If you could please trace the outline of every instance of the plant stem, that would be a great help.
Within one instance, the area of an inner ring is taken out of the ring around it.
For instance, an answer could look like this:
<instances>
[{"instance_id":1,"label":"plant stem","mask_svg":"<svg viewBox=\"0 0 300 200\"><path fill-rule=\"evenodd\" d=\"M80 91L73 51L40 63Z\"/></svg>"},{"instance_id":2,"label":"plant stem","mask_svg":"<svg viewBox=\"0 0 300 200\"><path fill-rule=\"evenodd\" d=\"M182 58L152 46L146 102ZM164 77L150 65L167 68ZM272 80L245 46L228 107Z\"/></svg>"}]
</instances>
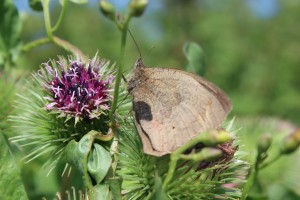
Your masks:
<instances>
[{"instance_id":1,"label":"plant stem","mask_svg":"<svg viewBox=\"0 0 300 200\"><path fill-rule=\"evenodd\" d=\"M248 179L246 183L242 192L241 200L246 200L247 196L248 195L251 188L253 184L257 179L258 172L259 170L260 155L258 152L257 154L254 165L251 169L249 173Z\"/></svg>"},{"instance_id":2,"label":"plant stem","mask_svg":"<svg viewBox=\"0 0 300 200\"><path fill-rule=\"evenodd\" d=\"M83 60L87 61L88 59L83 52L80 51L77 47L62 39L58 37L54 36L53 35L53 40L52 42L58 46L71 53L74 55L76 55L80 56ZM26 44L22 47L22 52L27 52L32 49L36 47L47 43L50 42L49 38L41 38L34 41L30 42Z\"/></svg>"},{"instance_id":3,"label":"plant stem","mask_svg":"<svg viewBox=\"0 0 300 200\"><path fill-rule=\"evenodd\" d=\"M169 168L167 174L167 175L163 183L163 190L166 191L166 188L169 183L170 182L172 178L176 168L177 162L179 158L180 153L178 154L176 150L172 155L171 153L170 160Z\"/></svg>"},{"instance_id":4,"label":"plant stem","mask_svg":"<svg viewBox=\"0 0 300 200\"><path fill-rule=\"evenodd\" d=\"M282 155L278 154L269 161L268 162L263 164L264 165L259 166L260 162L260 155L258 154L256 158L256 160L253 168L251 169L247 183L246 183L243 191L242 194L241 200L245 200L254 182L257 182L257 178L259 171L265 168L273 163L278 160L281 156Z\"/></svg>"},{"instance_id":5,"label":"plant stem","mask_svg":"<svg viewBox=\"0 0 300 200\"><path fill-rule=\"evenodd\" d=\"M32 49L36 47L50 42L49 38L41 38L36 40L35 40L26 44L22 47L22 51L23 53L27 52Z\"/></svg>"},{"instance_id":6,"label":"plant stem","mask_svg":"<svg viewBox=\"0 0 300 200\"><path fill-rule=\"evenodd\" d=\"M45 26L48 37L50 41L53 41L53 37L52 32L50 15L49 8L49 4L50 0L41 0L44 12L43 11L44 15Z\"/></svg>"},{"instance_id":7,"label":"plant stem","mask_svg":"<svg viewBox=\"0 0 300 200\"><path fill-rule=\"evenodd\" d=\"M121 35L122 33L121 40L120 54L119 63L117 69L117 73L115 83L114 91L114 95L112 105L109 114L110 119L112 123L112 127L114 133L115 132L114 130L116 125L116 121L114 117L114 111L116 110L118 99L119 93L119 89L123 72L124 64L124 59L126 42L128 25L131 18L129 15L121 28Z\"/></svg>"},{"instance_id":8,"label":"plant stem","mask_svg":"<svg viewBox=\"0 0 300 200\"><path fill-rule=\"evenodd\" d=\"M278 154L269 161L265 163L259 167L260 170L263 169L272 164L276 161L281 157L281 154Z\"/></svg>"},{"instance_id":9,"label":"plant stem","mask_svg":"<svg viewBox=\"0 0 300 200\"><path fill-rule=\"evenodd\" d=\"M61 47L67 51L72 53L72 54L80 56L84 61L87 61L88 59L78 48L66 41L54 36L53 33L60 25L65 14L66 9L67 5L67 0L63 0L63 7L59 18L56 24L52 29L51 26L51 22L49 8L49 4L50 0L41 0L44 12L44 16L45 26L48 37L49 38L42 38L27 44L22 49L23 52L29 51L31 49L40 45L44 44L48 42L52 42L57 45Z\"/></svg>"},{"instance_id":10,"label":"plant stem","mask_svg":"<svg viewBox=\"0 0 300 200\"><path fill-rule=\"evenodd\" d=\"M62 9L59 17L55 25L52 29L52 31L51 29L52 33L56 31L59 27L60 26L65 15L67 6L68 0L63 0L62 7Z\"/></svg>"},{"instance_id":11,"label":"plant stem","mask_svg":"<svg viewBox=\"0 0 300 200\"><path fill-rule=\"evenodd\" d=\"M242 200L246 200L246 199L251 187L252 186L255 179L256 174L254 166L250 171L250 173L247 181L242 192L241 199Z\"/></svg>"},{"instance_id":12,"label":"plant stem","mask_svg":"<svg viewBox=\"0 0 300 200\"><path fill-rule=\"evenodd\" d=\"M53 42L57 45L61 47L67 51L72 53L72 54L80 56L84 61L87 61L88 59L83 52L80 51L77 47L66 41L58 37L54 36L53 38Z\"/></svg>"}]
</instances>

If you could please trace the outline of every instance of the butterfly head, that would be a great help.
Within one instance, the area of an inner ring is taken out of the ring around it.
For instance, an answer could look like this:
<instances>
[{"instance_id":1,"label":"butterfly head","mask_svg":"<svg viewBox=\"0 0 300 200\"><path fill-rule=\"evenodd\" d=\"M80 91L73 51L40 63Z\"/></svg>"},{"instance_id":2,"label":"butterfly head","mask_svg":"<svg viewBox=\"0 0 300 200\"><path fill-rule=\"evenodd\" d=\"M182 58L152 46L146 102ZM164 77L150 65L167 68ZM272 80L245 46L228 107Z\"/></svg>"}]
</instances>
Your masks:
<instances>
[{"instance_id":1,"label":"butterfly head","mask_svg":"<svg viewBox=\"0 0 300 200\"><path fill-rule=\"evenodd\" d=\"M145 67L143 61L141 57L139 57L135 63L134 67L134 71L136 69L140 69Z\"/></svg>"},{"instance_id":2,"label":"butterfly head","mask_svg":"<svg viewBox=\"0 0 300 200\"><path fill-rule=\"evenodd\" d=\"M142 58L138 58L134 65L133 72L132 70L132 75L129 81L128 80L128 84L127 88L129 92L133 90L144 78L144 68L145 68Z\"/></svg>"}]
</instances>

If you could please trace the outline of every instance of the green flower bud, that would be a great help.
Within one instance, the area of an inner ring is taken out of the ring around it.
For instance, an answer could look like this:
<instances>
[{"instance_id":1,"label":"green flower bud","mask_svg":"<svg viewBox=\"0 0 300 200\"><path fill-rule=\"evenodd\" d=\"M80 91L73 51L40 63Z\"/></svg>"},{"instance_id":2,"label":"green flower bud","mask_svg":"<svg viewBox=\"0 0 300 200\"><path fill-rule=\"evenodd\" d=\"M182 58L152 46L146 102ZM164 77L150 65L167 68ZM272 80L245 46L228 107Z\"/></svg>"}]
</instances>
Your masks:
<instances>
[{"instance_id":1,"label":"green flower bud","mask_svg":"<svg viewBox=\"0 0 300 200\"><path fill-rule=\"evenodd\" d=\"M146 0L131 0L130 4L129 5L130 15L136 17L138 17L142 15L143 14L146 7L148 3L148 1Z\"/></svg>"},{"instance_id":2,"label":"green flower bud","mask_svg":"<svg viewBox=\"0 0 300 200\"><path fill-rule=\"evenodd\" d=\"M264 153L268 150L271 144L272 140L272 139L271 135L267 133L268 134L264 134L260 136L257 146L257 149L259 154Z\"/></svg>"},{"instance_id":3,"label":"green flower bud","mask_svg":"<svg viewBox=\"0 0 300 200\"><path fill-rule=\"evenodd\" d=\"M115 16L115 10L113 5L105 0L100 0L99 2L99 6L102 13L102 14L110 19L114 20Z\"/></svg>"},{"instance_id":4,"label":"green flower bud","mask_svg":"<svg viewBox=\"0 0 300 200\"><path fill-rule=\"evenodd\" d=\"M280 146L280 153L283 154L288 154L292 153L297 150L300 144L300 129L297 129L296 131L286 137L285 137Z\"/></svg>"},{"instance_id":5,"label":"green flower bud","mask_svg":"<svg viewBox=\"0 0 300 200\"><path fill-rule=\"evenodd\" d=\"M43 6L42 5L41 0L29 0L29 5L33 10L38 11L42 11L43 10Z\"/></svg>"},{"instance_id":6,"label":"green flower bud","mask_svg":"<svg viewBox=\"0 0 300 200\"><path fill-rule=\"evenodd\" d=\"M185 155L185 154L180 155L180 158L186 160L202 161L204 160L208 161L212 161L216 159L221 157L222 155L222 151L220 149L209 147L204 147L200 152L196 153L189 154Z\"/></svg>"},{"instance_id":7,"label":"green flower bud","mask_svg":"<svg viewBox=\"0 0 300 200\"><path fill-rule=\"evenodd\" d=\"M208 147L206 147L202 149L201 152L203 158L207 161L212 161L216 159L221 157L222 155L222 151L219 149Z\"/></svg>"},{"instance_id":8,"label":"green flower bud","mask_svg":"<svg viewBox=\"0 0 300 200\"><path fill-rule=\"evenodd\" d=\"M211 130L207 132L204 134L200 134L199 137L205 137L202 140L203 143L207 145L212 145L221 144L223 143L232 141L233 139L232 135L225 130L221 129L219 130Z\"/></svg>"}]
</instances>

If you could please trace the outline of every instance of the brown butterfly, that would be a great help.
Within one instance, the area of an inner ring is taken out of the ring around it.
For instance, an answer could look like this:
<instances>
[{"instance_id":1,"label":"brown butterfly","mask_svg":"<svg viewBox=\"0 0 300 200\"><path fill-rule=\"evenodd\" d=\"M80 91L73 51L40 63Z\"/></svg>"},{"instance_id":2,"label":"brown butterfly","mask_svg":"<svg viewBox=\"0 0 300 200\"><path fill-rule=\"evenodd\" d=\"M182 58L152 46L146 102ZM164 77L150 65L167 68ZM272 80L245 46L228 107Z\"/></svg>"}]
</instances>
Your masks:
<instances>
[{"instance_id":1,"label":"brown butterfly","mask_svg":"<svg viewBox=\"0 0 300 200\"><path fill-rule=\"evenodd\" d=\"M143 144L143 148L145 153L157 156L161 156L172 152L202 132L211 129L219 128L222 123L231 109L231 102L225 93L218 87L201 77L181 70L166 68L151 68L145 67L141 59L137 59L132 76L128 83L128 90L133 96L133 107L135 115L135 123Z\"/></svg>"}]
</instances>

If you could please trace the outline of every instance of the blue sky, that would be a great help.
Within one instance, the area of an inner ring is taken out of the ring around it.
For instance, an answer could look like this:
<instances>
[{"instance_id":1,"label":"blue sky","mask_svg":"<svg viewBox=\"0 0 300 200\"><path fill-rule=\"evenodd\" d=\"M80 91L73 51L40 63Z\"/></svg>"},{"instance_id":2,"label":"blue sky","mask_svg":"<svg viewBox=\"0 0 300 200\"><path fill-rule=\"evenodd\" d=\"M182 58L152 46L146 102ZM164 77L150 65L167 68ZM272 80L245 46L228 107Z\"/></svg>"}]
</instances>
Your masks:
<instances>
[{"instance_id":1,"label":"blue sky","mask_svg":"<svg viewBox=\"0 0 300 200\"><path fill-rule=\"evenodd\" d=\"M15 3L17 7L20 11L31 11L31 10L28 4L28 0L13 0ZM110 0L110 2L114 4L117 10L123 10L125 9L127 4L128 4L129 0ZM150 0L151 2L149 5L148 9L152 10L153 9L155 10L163 8L162 7L161 0ZM99 0L89 0L89 4L94 6L98 4ZM53 3L57 3L59 1L57 0L52 0Z\"/></svg>"},{"instance_id":2,"label":"blue sky","mask_svg":"<svg viewBox=\"0 0 300 200\"><path fill-rule=\"evenodd\" d=\"M279 5L278 0L244 0L249 7L249 8L253 13L255 15L258 17L263 18L270 18L276 15L280 9ZM13 0L16 4L19 10L22 11L31 11L31 10L28 5L28 1L26 0ZM113 0L109 1L111 2L116 6L117 10L122 10L127 7L125 6L128 4L129 0ZM163 5L161 3L162 0L150 0L149 6L148 10L154 10L161 9ZM89 0L89 4L93 5L97 4L99 0ZM53 0L52 3L57 3L58 0Z\"/></svg>"},{"instance_id":3,"label":"blue sky","mask_svg":"<svg viewBox=\"0 0 300 200\"><path fill-rule=\"evenodd\" d=\"M246 0L247 4L252 12L257 16L261 18L269 18L275 16L279 11L279 4L278 0Z\"/></svg>"}]
</instances>

